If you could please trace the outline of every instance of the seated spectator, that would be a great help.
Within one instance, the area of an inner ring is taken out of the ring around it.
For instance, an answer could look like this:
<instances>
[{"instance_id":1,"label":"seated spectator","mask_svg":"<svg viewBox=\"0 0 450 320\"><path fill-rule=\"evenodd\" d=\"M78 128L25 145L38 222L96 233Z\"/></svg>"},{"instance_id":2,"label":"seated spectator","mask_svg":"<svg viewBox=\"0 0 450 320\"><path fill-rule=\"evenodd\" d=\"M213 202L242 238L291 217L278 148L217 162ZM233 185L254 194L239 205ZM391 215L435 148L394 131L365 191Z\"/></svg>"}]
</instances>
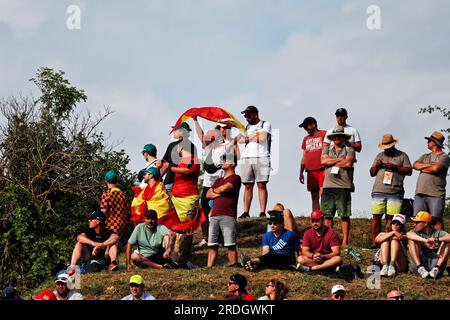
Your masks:
<instances>
[{"instance_id":1,"label":"seated spectator","mask_svg":"<svg viewBox=\"0 0 450 320\"><path fill-rule=\"evenodd\" d=\"M130 295L124 297L122 300L156 300L156 298L148 293L144 291L145 286L143 277L140 275L132 275L129 282L130 291Z\"/></svg>"},{"instance_id":2,"label":"seated spectator","mask_svg":"<svg viewBox=\"0 0 450 320\"><path fill-rule=\"evenodd\" d=\"M290 209L285 208L283 204L279 203L276 203L272 210L268 210L269 216L271 212L279 212L282 214L284 222L284 229L292 231L296 233L296 234L300 234L297 224L295 221L294 217Z\"/></svg>"},{"instance_id":3,"label":"seated spectator","mask_svg":"<svg viewBox=\"0 0 450 320\"><path fill-rule=\"evenodd\" d=\"M342 265L343 260L340 254L339 238L333 229L324 225L324 216L321 210L316 210L311 213L312 228L308 230L304 233L301 251L302 255L297 258L297 270L304 272L324 270L333 268Z\"/></svg>"},{"instance_id":4,"label":"seated spectator","mask_svg":"<svg viewBox=\"0 0 450 320\"><path fill-rule=\"evenodd\" d=\"M395 276L396 272L408 272L407 238L405 234L405 227L406 217L400 214L395 214L391 222L392 232L380 232L375 239L376 243L381 245L379 252L375 255L376 259L373 260L378 261L383 265L380 274L382 276L389 276L387 277Z\"/></svg>"},{"instance_id":5,"label":"seated spectator","mask_svg":"<svg viewBox=\"0 0 450 320\"><path fill-rule=\"evenodd\" d=\"M93 211L89 217L89 228L85 228L77 237L77 242L73 251L71 261L71 265L68 269L74 269L80 261L86 262L86 270L89 272L96 272L109 267L110 262L117 260L117 250L112 250L107 254L108 250L118 242L119 236L106 229L105 225L106 221L106 217L104 213L100 211Z\"/></svg>"},{"instance_id":6,"label":"seated spectator","mask_svg":"<svg viewBox=\"0 0 450 320\"><path fill-rule=\"evenodd\" d=\"M176 237L175 233L157 222L158 221L157 212L153 210L148 210L145 214L145 222L138 224L135 228L128 241L126 251L127 270L130 271L132 268L131 260L137 267L168 268L173 268L177 266L171 261L170 256L173 247L175 243ZM132 254L132 246L136 244L138 248Z\"/></svg>"},{"instance_id":7,"label":"seated spectator","mask_svg":"<svg viewBox=\"0 0 450 320\"><path fill-rule=\"evenodd\" d=\"M437 230L431 227L432 217L428 212L421 211L412 219L414 222L414 229L407 233L410 267L412 272L417 273L424 279L429 276L432 278L437 278L442 274L446 267L449 255L450 247L450 242L441 241L441 239L446 237L449 234L441 229Z\"/></svg>"},{"instance_id":8,"label":"seated spectator","mask_svg":"<svg viewBox=\"0 0 450 320\"><path fill-rule=\"evenodd\" d=\"M83 296L79 293L72 290L68 288L68 283L70 280L68 274L60 274L55 281L56 286L55 284L56 290L52 292L55 294L57 300L84 300Z\"/></svg>"},{"instance_id":9,"label":"seated spectator","mask_svg":"<svg viewBox=\"0 0 450 320\"><path fill-rule=\"evenodd\" d=\"M342 285L334 285L331 290L331 300L344 300L346 295L346 290L344 286Z\"/></svg>"},{"instance_id":10,"label":"seated spectator","mask_svg":"<svg viewBox=\"0 0 450 320\"><path fill-rule=\"evenodd\" d=\"M20 296L17 291L12 285L8 285L5 289L1 291L1 294L0 299L5 300L23 300Z\"/></svg>"},{"instance_id":11,"label":"seated spectator","mask_svg":"<svg viewBox=\"0 0 450 320\"><path fill-rule=\"evenodd\" d=\"M400 292L402 291L397 290L393 289L395 290L391 290L387 293L387 297L386 300L404 300L404 295Z\"/></svg>"},{"instance_id":12,"label":"seated spectator","mask_svg":"<svg viewBox=\"0 0 450 320\"><path fill-rule=\"evenodd\" d=\"M266 284L265 292L265 296L260 297L258 300L287 300L287 294L289 290L288 289L283 282L273 279Z\"/></svg>"},{"instance_id":13,"label":"seated spectator","mask_svg":"<svg viewBox=\"0 0 450 320\"><path fill-rule=\"evenodd\" d=\"M240 255L241 263L247 271L255 271L262 267L279 269L288 268L295 264L296 253L298 252L300 245L300 236L294 232L284 228L284 221L282 213L277 211L269 211L269 218L271 230L263 235L262 242L262 253L260 257L249 259L251 258L245 255Z\"/></svg>"},{"instance_id":14,"label":"seated spectator","mask_svg":"<svg viewBox=\"0 0 450 320\"><path fill-rule=\"evenodd\" d=\"M32 296L31 299L34 300L57 300L57 298L55 294L50 290L46 289L47 290L44 290L36 296Z\"/></svg>"},{"instance_id":15,"label":"seated spectator","mask_svg":"<svg viewBox=\"0 0 450 320\"><path fill-rule=\"evenodd\" d=\"M240 297L241 298L236 300L256 300L254 296L248 293L245 288L246 288L247 284L247 280L243 275L239 274L235 274L231 276L230 277L227 285L228 291L227 297L230 294L236 295ZM232 300L230 299L228 298L228 300Z\"/></svg>"}]
</instances>

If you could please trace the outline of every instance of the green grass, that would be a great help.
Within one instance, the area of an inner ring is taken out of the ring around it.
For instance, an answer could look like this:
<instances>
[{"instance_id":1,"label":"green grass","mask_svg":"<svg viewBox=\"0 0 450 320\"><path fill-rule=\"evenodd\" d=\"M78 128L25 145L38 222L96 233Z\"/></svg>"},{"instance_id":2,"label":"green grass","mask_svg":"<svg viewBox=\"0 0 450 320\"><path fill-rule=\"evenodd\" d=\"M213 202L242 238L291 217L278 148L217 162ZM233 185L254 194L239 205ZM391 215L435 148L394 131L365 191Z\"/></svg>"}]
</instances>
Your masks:
<instances>
[{"instance_id":1,"label":"green grass","mask_svg":"<svg viewBox=\"0 0 450 320\"><path fill-rule=\"evenodd\" d=\"M138 273L144 277L147 291L158 299L171 300L191 299L198 300L222 299L226 292L226 284L230 275L237 272L244 274L248 280L248 291L257 297L264 295L264 287L268 280L275 278L284 282L290 290L288 296L289 300L320 299L328 299L332 285L342 283L348 290L347 299L368 300L385 299L387 291L394 288L403 291L407 299L434 300L450 300L450 278L447 274L438 280L427 279L423 280L417 275L411 274L400 274L393 278L381 278L381 289L367 290L366 279L354 279L351 283L321 275L310 275L292 271L262 270L256 273L251 273L244 270L227 267L226 249L220 247L217 267L210 269L206 269L207 249L195 250L191 261L202 268L193 270L172 270L136 269L130 272L122 271L113 273L107 272L83 275L80 292L84 295L85 299L120 299L129 293L128 281L131 275ZM249 218L239 222L238 251L254 256L259 255L262 235L266 229L266 219ZM370 219L352 219L350 245L361 252L363 260L360 264L363 273L371 263L372 257L375 251L365 249L370 241ZM53 289L54 285L53 279L49 279L40 286L29 292L27 298L32 294L36 294L46 288ZM309 227L309 218L296 218L298 224L302 231ZM335 228L339 235L341 231L339 220L335 218ZM350 257L344 255L345 263L356 263ZM125 261L122 253L120 261L123 268ZM200 233L196 232L195 236L196 240L200 239ZM450 225L450 219L446 218L446 226ZM412 224L408 223L408 229L412 228Z\"/></svg>"}]
</instances>

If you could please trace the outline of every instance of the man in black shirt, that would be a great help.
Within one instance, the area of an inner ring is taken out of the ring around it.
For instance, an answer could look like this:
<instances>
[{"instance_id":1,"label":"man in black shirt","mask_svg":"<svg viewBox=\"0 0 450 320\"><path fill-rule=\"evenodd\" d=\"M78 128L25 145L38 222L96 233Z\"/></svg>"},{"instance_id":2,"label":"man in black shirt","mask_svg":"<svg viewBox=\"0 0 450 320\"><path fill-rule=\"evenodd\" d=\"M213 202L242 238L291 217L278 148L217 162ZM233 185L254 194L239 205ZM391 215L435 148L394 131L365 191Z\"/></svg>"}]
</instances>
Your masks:
<instances>
[{"instance_id":1,"label":"man in black shirt","mask_svg":"<svg viewBox=\"0 0 450 320\"><path fill-rule=\"evenodd\" d=\"M117 250L110 250L111 256L107 254L108 249L117 244L119 239L118 235L113 233L105 228L106 215L100 211L93 211L89 217L89 227L83 229L81 233L77 236L77 242L73 251L71 261L71 267L75 267L78 263L81 260L88 263L85 267L90 271L99 271L103 268L107 267L109 263L117 259L116 254Z\"/></svg>"}]
</instances>

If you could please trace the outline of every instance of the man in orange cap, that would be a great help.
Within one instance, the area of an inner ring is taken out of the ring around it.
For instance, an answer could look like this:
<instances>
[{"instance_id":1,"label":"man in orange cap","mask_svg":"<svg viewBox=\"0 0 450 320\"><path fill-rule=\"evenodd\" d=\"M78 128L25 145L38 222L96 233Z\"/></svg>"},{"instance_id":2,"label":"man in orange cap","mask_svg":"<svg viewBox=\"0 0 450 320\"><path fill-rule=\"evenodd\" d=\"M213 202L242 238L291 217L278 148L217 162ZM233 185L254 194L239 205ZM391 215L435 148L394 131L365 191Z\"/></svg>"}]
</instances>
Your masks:
<instances>
[{"instance_id":1,"label":"man in orange cap","mask_svg":"<svg viewBox=\"0 0 450 320\"><path fill-rule=\"evenodd\" d=\"M336 267L342 264L343 260L340 254L339 238L333 229L324 225L324 216L321 210L316 210L311 213L312 228L306 231L304 234L302 242L301 253L297 260L297 270L305 272L329 269Z\"/></svg>"},{"instance_id":2,"label":"man in orange cap","mask_svg":"<svg viewBox=\"0 0 450 320\"><path fill-rule=\"evenodd\" d=\"M416 214L420 211L426 211L430 213L433 219L432 223L435 229L444 229L443 218L443 214L445 205L446 187L446 180L448 169L450 165L450 159L448 155L442 151L444 147L443 143L445 139L441 132L435 131L428 137L424 137L427 141L427 146L431 153L423 154L413 165L413 169L420 171L416 186L414 202L414 213Z\"/></svg>"},{"instance_id":3,"label":"man in orange cap","mask_svg":"<svg viewBox=\"0 0 450 320\"><path fill-rule=\"evenodd\" d=\"M408 243L409 259L412 272L417 273L424 279L429 276L432 278L437 278L442 274L446 267L450 250L450 242L440 240L443 238L448 241L448 233L440 229L437 230L431 227L432 217L430 213L421 210L412 220L414 221L414 229L407 233Z\"/></svg>"}]
</instances>

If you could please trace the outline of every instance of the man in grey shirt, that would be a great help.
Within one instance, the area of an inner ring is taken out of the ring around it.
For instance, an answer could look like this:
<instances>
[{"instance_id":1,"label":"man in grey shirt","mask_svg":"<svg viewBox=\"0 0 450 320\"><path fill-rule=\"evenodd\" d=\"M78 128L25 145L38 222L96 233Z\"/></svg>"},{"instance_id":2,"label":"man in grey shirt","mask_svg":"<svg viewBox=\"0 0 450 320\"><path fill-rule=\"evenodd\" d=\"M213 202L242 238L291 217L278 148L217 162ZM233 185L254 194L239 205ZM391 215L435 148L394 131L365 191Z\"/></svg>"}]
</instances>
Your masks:
<instances>
[{"instance_id":1,"label":"man in grey shirt","mask_svg":"<svg viewBox=\"0 0 450 320\"><path fill-rule=\"evenodd\" d=\"M423 154L413 165L413 169L420 171L416 187L414 203L414 213L416 214L420 211L426 211L432 214L433 219L432 224L435 229L444 229L443 214L445 205L446 183L446 178L450 162L450 158L446 153L442 151L444 139L443 134L435 130L430 137L425 137L427 140L427 146L431 153Z\"/></svg>"}]
</instances>

